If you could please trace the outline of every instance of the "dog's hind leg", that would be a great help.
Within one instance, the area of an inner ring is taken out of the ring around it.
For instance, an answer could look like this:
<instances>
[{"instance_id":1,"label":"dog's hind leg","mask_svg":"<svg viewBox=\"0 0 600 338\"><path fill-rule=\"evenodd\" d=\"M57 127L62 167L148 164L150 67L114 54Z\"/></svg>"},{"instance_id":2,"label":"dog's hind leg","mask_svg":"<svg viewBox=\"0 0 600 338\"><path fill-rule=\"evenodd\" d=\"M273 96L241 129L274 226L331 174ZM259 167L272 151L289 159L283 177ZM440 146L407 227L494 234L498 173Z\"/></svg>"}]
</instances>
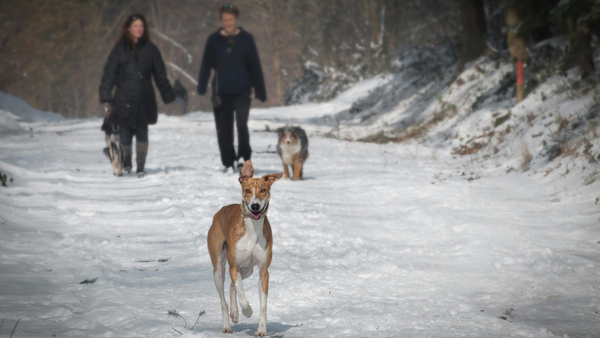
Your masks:
<instances>
[{"instance_id":1,"label":"dog's hind leg","mask_svg":"<svg viewBox=\"0 0 600 338\"><path fill-rule=\"evenodd\" d=\"M229 311L227 303L225 297L224 285L225 279L225 265L227 260L227 256L228 248L226 243L223 243L223 247L221 253L218 258L217 268L214 273L214 279L217 290L218 290L221 301L221 307L223 320L223 324L222 333L232 333L232 331L229 322Z\"/></svg>"}]
</instances>

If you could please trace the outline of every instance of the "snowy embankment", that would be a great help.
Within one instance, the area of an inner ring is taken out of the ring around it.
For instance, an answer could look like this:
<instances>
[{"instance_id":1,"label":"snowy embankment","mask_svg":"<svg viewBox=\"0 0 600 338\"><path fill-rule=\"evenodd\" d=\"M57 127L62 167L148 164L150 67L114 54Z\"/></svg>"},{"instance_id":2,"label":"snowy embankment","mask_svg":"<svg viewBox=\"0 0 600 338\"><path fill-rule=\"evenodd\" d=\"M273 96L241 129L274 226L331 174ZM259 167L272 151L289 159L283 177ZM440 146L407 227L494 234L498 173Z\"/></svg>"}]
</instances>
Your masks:
<instances>
[{"instance_id":1,"label":"snowy embankment","mask_svg":"<svg viewBox=\"0 0 600 338\"><path fill-rule=\"evenodd\" d=\"M323 127L323 116L349 108L352 102L376 82L359 86L331 103L252 111L252 142L257 175L282 171L275 153L276 135L262 131L266 123L270 129L292 122L300 122L311 132L310 157L306 165L304 182L279 181L274 185L269 216L274 232L274 257L270 272L268 332L289 337L598 337L600 302L599 208L593 203L598 183L582 186L580 175L549 176L506 173L504 167L470 161L420 143L373 145L314 136ZM222 337L219 299L212 279L212 268L205 244L212 217L221 206L241 201L238 178L218 173L219 158L212 114L195 113L182 117L161 116L150 132L151 143L146 178L114 178L101 151L104 146L99 119L19 122L25 133L0 136L0 169L15 181L0 189L0 320L4 319L0 336L8 336L20 318L14 337L180 337L179 330L187 337ZM259 323L256 315L233 326L234 336L252 336ZM258 307L256 274L244 282L251 306ZM473 172L484 178L467 182L463 173ZM207 311L193 330L189 330L201 310ZM176 309L188 322L166 313ZM79 284L96 278L93 284Z\"/></svg>"}]
</instances>

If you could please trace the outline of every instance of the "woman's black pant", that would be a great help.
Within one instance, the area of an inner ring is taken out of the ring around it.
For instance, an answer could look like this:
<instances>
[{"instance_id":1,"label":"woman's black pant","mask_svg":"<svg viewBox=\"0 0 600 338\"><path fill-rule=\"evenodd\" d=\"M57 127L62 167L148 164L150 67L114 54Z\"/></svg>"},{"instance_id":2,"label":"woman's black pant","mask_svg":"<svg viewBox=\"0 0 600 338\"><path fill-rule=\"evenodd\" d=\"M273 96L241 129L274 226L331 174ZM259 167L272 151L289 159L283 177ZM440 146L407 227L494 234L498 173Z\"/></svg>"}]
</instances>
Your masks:
<instances>
[{"instance_id":1,"label":"woman's black pant","mask_svg":"<svg viewBox=\"0 0 600 338\"><path fill-rule=\"evenodd\" d=\"M249 133L247 124L249 116L251 101L250 92L243 92L245 93L234 95L220 95L221 99L221 106L214 110L218 141L221 156L222 164L227 167L233 166L236 161L243 157L244 161L251 159L252 150L250 146ZM237 155L234 146L234 122L235 120L238 133L238 148Z\"/></svg>"},{"instance_id":2,"label":"woman's black pant","mask_svg":"<svg viewBox=\"0 0 600 338\"><path fill-rule=\"evenodd\" d=\"M136 127L129 127L121 126L120 139L121 145L128 146L132 145L134 135L137 142L146 143L148 142L148 125L139 118Z\"/></svg>"}]
</instances>

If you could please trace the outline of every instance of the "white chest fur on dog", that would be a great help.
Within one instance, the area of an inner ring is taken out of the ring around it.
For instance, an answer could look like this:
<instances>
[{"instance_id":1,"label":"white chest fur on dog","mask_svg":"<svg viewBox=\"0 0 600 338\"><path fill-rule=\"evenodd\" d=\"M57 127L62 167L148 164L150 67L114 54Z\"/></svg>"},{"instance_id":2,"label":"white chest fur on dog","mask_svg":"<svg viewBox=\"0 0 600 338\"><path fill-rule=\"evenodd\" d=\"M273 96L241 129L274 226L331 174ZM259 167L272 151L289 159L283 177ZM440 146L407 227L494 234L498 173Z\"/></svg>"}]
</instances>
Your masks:
<instances>
[{"instance_id":1,"label":"white chest fur on dog","mask_svg":"<svg viewBox=\"0 0 600 338\"><path fill-rule=\"evenodd\" d=\"M255 220L249 217L244 218L244 222L246 227L246 233L236 244L236 259L237 263L240 268L248 268L256 265L260 267L264 265L266 258L266 247L267 243L263 233L264 216L257 220Z\"/></svg>"},{"instance_id":2,"label":"white chest fur on dog","mask_svg":"<svg viewBox=\"0 0 600 338\"><path fill-rule=\"evenodd\" d=\"M301 143L298 139L295 145L288 144L284 144L280 145L282 151L281 158L283 163L290 165L294 162L293 161L292 159L294 155L300 152L301 148Z\"/></svg>"}]
</instances>

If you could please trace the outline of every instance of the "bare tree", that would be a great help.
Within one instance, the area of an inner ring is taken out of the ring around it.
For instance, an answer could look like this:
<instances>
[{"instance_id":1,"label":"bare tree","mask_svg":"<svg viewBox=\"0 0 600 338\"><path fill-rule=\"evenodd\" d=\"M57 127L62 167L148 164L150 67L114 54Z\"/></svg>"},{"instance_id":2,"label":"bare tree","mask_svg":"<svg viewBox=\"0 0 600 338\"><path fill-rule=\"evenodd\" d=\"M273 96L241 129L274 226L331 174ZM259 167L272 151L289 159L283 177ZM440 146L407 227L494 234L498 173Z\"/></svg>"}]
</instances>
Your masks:
<instances>
[{"instance_id":1,"label":"bare tree","mask_svg":"<svg viewBox=\"0 0 600 338\"><path fill-rule=\"evenodd\" d=\"M461 39L462 46L459 64L459 70L463 68L465 64L481 56L494 52L489 46L486 39L487 32L486 19L484 8L483 0L459 0L460 20L462 28Z\"/></svg>"}]
</instances>

